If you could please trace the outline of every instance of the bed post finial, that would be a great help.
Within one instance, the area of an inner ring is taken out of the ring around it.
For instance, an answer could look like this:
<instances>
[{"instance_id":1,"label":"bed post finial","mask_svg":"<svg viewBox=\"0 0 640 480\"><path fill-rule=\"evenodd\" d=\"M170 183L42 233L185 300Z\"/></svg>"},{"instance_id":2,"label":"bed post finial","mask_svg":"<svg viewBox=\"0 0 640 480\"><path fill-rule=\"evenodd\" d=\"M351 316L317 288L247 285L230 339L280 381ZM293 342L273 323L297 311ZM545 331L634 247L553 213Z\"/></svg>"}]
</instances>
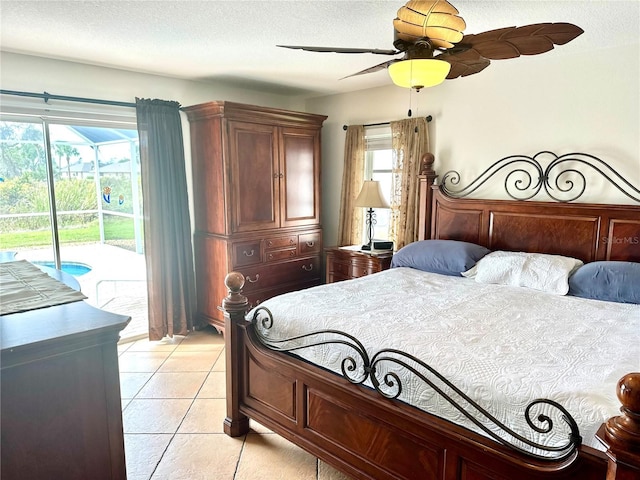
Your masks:
<instances>
[{"instance_id":1,"label":"bed post finial","mask_svg":"<svg viewBox=\"0 0 640 480\"><path fill-rule=\"evenodd\" d=\"M226 434L233 437L244 435L249 429L249 418L241 414L239 406L243 380L242 375L234 376L231 372L243 372L242 365L242 354L243 350L241 326L245 321L245 316L249 307L248 300L241 292L245 282L244 276L238 272L231 272L226 275L224 282L229 294L222 300L222 309L224 310L225 326L224 334L225 340L226 378L226 397L227 415L223 424L223 429Z\"/></svg>"},{"instance_id":2,"label":"bed post finial","mask_svg":"<svg viewBox=\"0 0 640 480\"><path fill-rule=\"evenodd\" d=\"M420 175L427 175L432 174L436 176L433 167L435 160L435 156L431 153L425 153L422 157L421 162Z\"/></svg>"},{"instance_id":3,"label":"bed post finial","mask_svg":"<svg viewBox=\"0 0 640 480\"><path fill-rule=\"evenodd\" d=\"M431 223L432 197L433 199L432 187L438 175L433 168L436 159L432 153L425 153L422 157L419 177L418 196L418 221L417 240L425 240L431 238Z\"/></svg>"},{"instance_id":4,"label":"bed post finial","mask_svg":"<svg viewBox=\"0 0 640 480\"><path fill-rule=\"evenodd\" d=\"M223 299L222 304L223 309L231 315L231 312L241 311L243 315L245 314L248 306L248 301L246 297L242 295L241 291L244 286L245 282L244 276L238 272L230 272L225 277L224 281L228 291L228 296Z\"/></svg>"},{"instance_id":5,"label":"bed post finial","mask_svg":"<svg viewBox=\"0 0 640 480\"><path fill-rule=\"evenodd\" d=\"M617 385L617 395L622 405L621 409L622 414L611 418L601 426L596 435L602 444L606 447L609 464L607 475L607 480L628 480L640 478L640 372L634 372L626 375L620 379Z\"/></svg>"}]
</instances>

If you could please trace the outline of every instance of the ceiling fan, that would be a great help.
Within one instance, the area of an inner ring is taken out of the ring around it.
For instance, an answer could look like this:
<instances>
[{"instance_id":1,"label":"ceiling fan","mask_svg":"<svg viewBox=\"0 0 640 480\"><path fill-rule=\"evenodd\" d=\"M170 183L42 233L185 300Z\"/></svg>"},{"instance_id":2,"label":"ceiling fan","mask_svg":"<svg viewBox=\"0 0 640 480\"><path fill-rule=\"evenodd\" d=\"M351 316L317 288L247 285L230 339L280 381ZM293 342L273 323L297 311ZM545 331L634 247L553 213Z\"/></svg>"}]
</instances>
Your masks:
<instances>
[{"instance_id":1,"label":"ceiling fan","mask_svg":"<svg viewBox=\"0 0 640 480\"><path fill-rule=\"evenodd\" d=\"M392 59L343 78L371 73L387 68L392 79L396 85L419 90L424 87L437 85L446 79L453 79L478 73L489 66L491 60L515 58L521 55L536 55L552 50L554 45L564 45L584 33L581 28L569 23L540 23L517 27L508 27L476 34L463 35L466 24L456 8L445 0L411 0L400 8L394 21L394 50L355 48L340 48L305 46L277 45L279 47L317 52L356 53L368 53L393 56L403 54L401 58Z\"/></svg>"}]
</instances>

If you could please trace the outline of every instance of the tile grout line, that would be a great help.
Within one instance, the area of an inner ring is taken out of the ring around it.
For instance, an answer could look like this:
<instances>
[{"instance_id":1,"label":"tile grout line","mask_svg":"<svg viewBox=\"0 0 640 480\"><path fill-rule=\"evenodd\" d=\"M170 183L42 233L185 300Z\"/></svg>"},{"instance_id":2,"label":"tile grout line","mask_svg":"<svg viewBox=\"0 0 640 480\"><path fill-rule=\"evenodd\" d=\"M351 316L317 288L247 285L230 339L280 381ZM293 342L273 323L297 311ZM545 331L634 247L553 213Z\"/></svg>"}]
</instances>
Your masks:
<instances>
[{"instance_id":1,"label":"tile grout line","mask_svg":"<svg viewBox=\"0 0 640 480\"><path fill-rule=\"evenodd\" d=\"M147 480L151 480L155 474L161 462L173 441L175 440L179 430L193 407L198 396L201 392L210 374L215 371L213 369L220 358L224 351L223 347L218 353L211 366L208 370L198 370L198 372L207 372L203 380L193 397L183 397L191 400L190 404L184 415L173 433L169 433L170 437L165 447L159 456ZM183 338L175 347L150 375L146 382L140 387L127 405L122 410L123 413L134 400L144 400L138 397L143 388L159 373L163 373L159 371L173 355L178 351L178 347L183 344ZM130 342L130 345L118 353L118 357L127 352L132 353L130 350L136 342ZM165 373L192 373L196 371L188 370L187 371L169 372ZM246 439L246 435L244 435L241 453L243 452ZM234 478L239 466L240 454L234 473ZM200 352L196 343L194 352ZM139 352L153 352L153 350L143 350ZM211 351L207 348L201 351L208 352ZM130 372L133 373L146 373L144 372ZM193 350L185 350L190 353ZM129 435L138 435L134 433ZM128 372L119 372L122 373L130 373Z\"/></svg>"},{"instance_id":2,"label":"tile grout line","mask_svg":"<svg viewBox=\"0 0 640 480\"><path fill-rule=\"evenodd\" d=\"M201 391L202 387L206 381L208 374L212 372L209 370L202 384L196 393L192 399L191 397L191 402L182 419L177 426L174 433L170 434L171 436L165 448L160 456L148 480L152 480L153 476L170 446L173 441L179 433L178 432L183 423L191 410L197 398L198 393ZM174 399L173 397L169 398L157 398L161 400L164 399ZM173 373L191 373L189 372L170 372ZM187 397L183 399L190 399Z\"/></svg>"},{"instance_id":3,"label":"tile grout line","mask_svg":"<svg viewBox=\"0 0 640 480\"><path fill-rule=\"evenodd\" d=\"M182 423L182 422L177 426L176 431L172 434L170 438L158 459L155 465L148 478L148 480L151 480L168 449L175 437L177 431ZM181 340L176 346L158 366L152 373L145 385L153 378L160 368L168 359L175 351L177 347L181 344L183 340ZM138 395L144 387L144 384L136 393L131 400L123 410L123 413L132 402L136 399ZM132 342L131 346L124 351L128 351L136 342ZM191 405L187 411L187 414L190 409ZM193 405L193 399L192 402Z\"/></svg>"},{"instance_id":4,"label":"tile grout line","mask_svg":"<svg viewBox=\"0 0 640 480\"><path fill-rule=\"evenodd\" d=\"M244 434L244 437L242 441L242 446L240 450L234 471L233 476L233 480L236 480L236 476L238 472L240 462L245 448L247 437L248 434Z\"/></svg>"},{"instance_id":5,"label":"tile grout line","mask_svg":"<svg viewBox=\"0 0 640 480\"><path fill-rule=\"evenodd\" d=\"M147 380L138 390L135 395L131 398L129 403L122 409L122 413L128 408L132 401L136 399L141 390L148 384L161 367L175 351L175 347L156 369L155 371L151 372L151 376ZM124 373L150 373L148 372L123 372L119 371L119 374ZM122 352L123 354L131 348L136 342L132 342L130 347L128 347L125 351ZM129 352L132 353L147 353L147 350L142 352ZM176 347L182 343L182 339ZM121 399L122 402L122 396Z\"/></svg>"},{"instance_id":6,"label":"tile grout line","mask_svg":"<svg viewBox=\"0 0 640 480\"><path fill-rule=\"evenodd\" d=\"M192 408L198 396L216 363L218 361L223 350L222 350L215 359L210 369L206 371L207 373L202 383L192 398L186 396L185 400L191 398L191 402L187 410L173 433L169 434L171 436L164 449L158 459L148 479L151 480L156 472L164 456L177 435L179 430ZM149 378L133 397L131 401L135 399L144 400L137 397L147 383L158 373L160 369L171 356L177 351L177 347L183 342L181 341L169 354L153 373ZM170 373L190 373L193 371L184 371L182 372L167 372ZM130 402L123 410L123 412L132 403ZM246 436L245 434L245 439L243 439L243 449ZM239 463L239 459L236 468L237 470Z\"/></svg>"},{"instance_id":7,"label":"tile grout line","mask_svg":"<svg viewBox=\"0 0 640 480\"><path fill-rule=\"evenodd\" d=\"M158 459L148 479L148 480L152 480L153 477L156 472L158 467L172 442L174 440L176 433L172 434L164 449Z\"/></svg>"}]
</instances>

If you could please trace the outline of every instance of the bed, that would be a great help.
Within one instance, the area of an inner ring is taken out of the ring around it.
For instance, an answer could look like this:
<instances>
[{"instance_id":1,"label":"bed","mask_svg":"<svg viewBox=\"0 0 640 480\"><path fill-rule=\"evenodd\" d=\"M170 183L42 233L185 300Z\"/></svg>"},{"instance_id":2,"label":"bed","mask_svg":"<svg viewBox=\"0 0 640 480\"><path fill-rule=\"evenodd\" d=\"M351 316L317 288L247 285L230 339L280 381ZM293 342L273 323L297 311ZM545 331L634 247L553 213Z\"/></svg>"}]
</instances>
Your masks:
<instances>
[{"instance_id":1,"label":"bed","mask_svg":"<svg viewBox=\"0 0 640 480\"><path fill-rule=\"evenodd\" d=\"M234 271L225 280L230 295L224 300L227 373L227 416L223 428L228 435L238 436L248 432L250 417L356 479L590 479L627 480L640 478L640 365L637 328L640 307L634 304L587 299L504 285L483 284L469 278L420 271L401 265L368 277L292 293L267 301L247 315L249 305L241 292L245 277ZM425 155L420 179L419 239L432 250L437 242L473 245L491 252L505 252L508 259L523 252L573 259L578 263L569 268L568 277L597 262L623 262L636 268L640 258L640 206L569 203L585 192L587 177L581 172L591 168L636 202L640 192L599 159L586 154L555 155L545 151L533 157L515 156L499 160L465 188L458 188L459 174L447 172L436 187L432 155ZM501 174L511 201L463 198ZM530 330L511 321L529 306L535 315ZM562 381L545 377L545 368L555 362L567 367ZM544 327L544 316L567 319L558 330ZM486 335L490 341L471 354L464 349ZM481 362L500 372L490 377L476 368ZM494 367L490 351L507 360L506 366ZM473 332L472 323L483 323L487 335ZM523 378L513 374L536 362ZM552 201L530 200L543 191ZM540 361L536 361L536 345L541 345ZM395 325L406 336L391 334ZM313 305L322 309L306 317ZM542 157L553 160L544 168ZM518 299L526 289L525 303ZM579 337L587 343L578 349ZM630 286L632 296L640 286ZM303 318L302 325L289 320ZM446 411L432 409L436 403Z\"/></svg>"}]
</instances>

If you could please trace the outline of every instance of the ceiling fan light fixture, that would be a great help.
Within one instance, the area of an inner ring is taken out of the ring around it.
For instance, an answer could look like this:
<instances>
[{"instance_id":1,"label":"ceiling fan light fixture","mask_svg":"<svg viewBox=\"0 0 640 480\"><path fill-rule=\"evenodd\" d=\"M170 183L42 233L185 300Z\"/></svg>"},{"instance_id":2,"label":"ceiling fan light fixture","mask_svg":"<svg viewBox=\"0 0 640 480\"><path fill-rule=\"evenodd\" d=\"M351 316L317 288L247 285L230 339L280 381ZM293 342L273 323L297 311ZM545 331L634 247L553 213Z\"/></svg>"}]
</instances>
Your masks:
<instances>
[{"instance_id":1,"label":"ceiling fan light fixture","mask_svg":"<svg viewBox=\"0 0 640 480\"><path fill-rule=\"evenodd\" d=\"M414 88L419 91L422 88L435 86L443 82L449 73L452 64L442 60L432 59L409 59L392 63L388 68L389 74L393 82L398 86L406 88Z\"/></svg>"}]
</instances>

